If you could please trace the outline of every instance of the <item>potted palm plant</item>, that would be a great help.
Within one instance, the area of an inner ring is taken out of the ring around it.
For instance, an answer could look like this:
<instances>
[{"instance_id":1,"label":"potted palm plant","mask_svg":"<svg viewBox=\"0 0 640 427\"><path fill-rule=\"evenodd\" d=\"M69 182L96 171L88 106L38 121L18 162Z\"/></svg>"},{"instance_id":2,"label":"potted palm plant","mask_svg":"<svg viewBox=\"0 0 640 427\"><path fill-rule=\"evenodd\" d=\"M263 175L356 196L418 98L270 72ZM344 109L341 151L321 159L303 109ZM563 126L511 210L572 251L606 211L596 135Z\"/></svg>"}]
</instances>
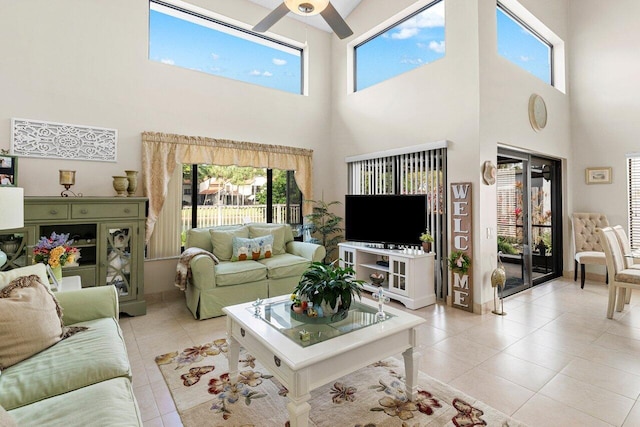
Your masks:
<instances>
[{"instance_id":1,"label":"potted palm plant","mask_svg":"<svg viewBox=\"0 0 640 427\"><path fill-rule=\"evenodd\" d=\"M326 250L326 255L324 259L325 264L329 264L332 258L332 254L336 251L338 244L343 238L342 232L345 230L340 226L343 218L330 211L331 206L342 203L338 201L326 202L323 200L306 200L306 202L313 203L312 213L304 217L311 227L310 230L314 236L319 236L319 238L315 237L309 242L320 244L324 246Z\"/></svg>"},{"instance_id":2,"label":"potted palm plant","mask_svg":"<svg viewBox=\"0 0 640 427\"><path fill-rule=\"evenodd\" d=\"M337 264L338 260L328 264L324 264L320 262L313 262L310 266L303 274L298 284L295 289L295 295L308 301L313 302L313 307L321 307L324 315L328 316L332 313L343 311L347 312L356 294L361 299L361 292L363 288L364 281L355 279L355 271L350 267L341 267Z\"/></svg>"}]
</instances>

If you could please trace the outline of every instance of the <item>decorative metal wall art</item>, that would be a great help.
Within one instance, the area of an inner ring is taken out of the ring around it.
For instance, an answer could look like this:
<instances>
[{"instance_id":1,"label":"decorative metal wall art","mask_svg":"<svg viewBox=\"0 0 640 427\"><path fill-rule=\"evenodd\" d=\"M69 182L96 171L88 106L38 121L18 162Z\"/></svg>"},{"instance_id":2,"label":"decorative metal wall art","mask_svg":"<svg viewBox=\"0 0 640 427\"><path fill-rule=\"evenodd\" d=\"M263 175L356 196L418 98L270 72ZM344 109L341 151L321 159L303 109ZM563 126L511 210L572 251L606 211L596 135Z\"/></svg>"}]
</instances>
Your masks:
<instances>
[{"instance_id":1,"label":"decorative metal wall art","mask_svg":"<svg viewBox=\"0 0 640 427\"><path fill-rule=\"evenodd\" d=\"M117 130L80 125L76 125L24 119L12 118L11 151L13 155L28 157L55 159L102 161L117 162Z\"/></svg>"}]
</instances>

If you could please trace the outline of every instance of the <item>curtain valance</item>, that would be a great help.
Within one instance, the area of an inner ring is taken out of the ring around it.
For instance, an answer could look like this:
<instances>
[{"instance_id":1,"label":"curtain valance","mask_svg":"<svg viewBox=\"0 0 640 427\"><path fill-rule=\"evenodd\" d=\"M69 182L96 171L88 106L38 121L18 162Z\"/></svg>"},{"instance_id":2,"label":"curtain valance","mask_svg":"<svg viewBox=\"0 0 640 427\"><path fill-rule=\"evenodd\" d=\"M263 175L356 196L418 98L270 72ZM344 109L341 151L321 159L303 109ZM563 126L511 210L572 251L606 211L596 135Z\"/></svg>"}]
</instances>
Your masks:
<instances>
[{"instance_id":1,"label":"curtain valance","mask_svg":"<svg viewBox=\"0 0 640 427\"><path fill-rule=\"evenodd\" d=\"M145 195L149 200L149 210L146 223L146 241L148 242L167 195L169 181L178 164L211 164L227 166L233 165L245 167L266 168L295 171L295 180L305 199L312 199L312 158L313 150L292 147L244 142L195 136L189 136L152 132L143 132L142 139L143 186ZM310 213L312 206L303 204L303 214Z\"/></svg>"}]
</instances>

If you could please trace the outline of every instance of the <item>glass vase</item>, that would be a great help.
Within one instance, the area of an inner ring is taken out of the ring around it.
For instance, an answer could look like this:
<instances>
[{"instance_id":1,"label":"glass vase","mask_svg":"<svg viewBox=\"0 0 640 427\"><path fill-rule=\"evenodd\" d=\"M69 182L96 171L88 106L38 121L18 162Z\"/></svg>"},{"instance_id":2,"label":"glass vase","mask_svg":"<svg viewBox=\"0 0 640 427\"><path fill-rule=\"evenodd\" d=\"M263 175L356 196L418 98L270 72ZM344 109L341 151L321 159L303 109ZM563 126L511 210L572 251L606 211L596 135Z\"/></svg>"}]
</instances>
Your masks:
<instances>
[{"instance_id":1,"label":"glass vase","mask_svg":"<svg viewBox=\"0 0 640 427\"><path fill-rule=\"evenodd\" d=\"M55 278L58 282L59 284L62 280L62 266L58 265L60 266L55 267L51 267L51 270Z\"/></svg>"}]
</instances>

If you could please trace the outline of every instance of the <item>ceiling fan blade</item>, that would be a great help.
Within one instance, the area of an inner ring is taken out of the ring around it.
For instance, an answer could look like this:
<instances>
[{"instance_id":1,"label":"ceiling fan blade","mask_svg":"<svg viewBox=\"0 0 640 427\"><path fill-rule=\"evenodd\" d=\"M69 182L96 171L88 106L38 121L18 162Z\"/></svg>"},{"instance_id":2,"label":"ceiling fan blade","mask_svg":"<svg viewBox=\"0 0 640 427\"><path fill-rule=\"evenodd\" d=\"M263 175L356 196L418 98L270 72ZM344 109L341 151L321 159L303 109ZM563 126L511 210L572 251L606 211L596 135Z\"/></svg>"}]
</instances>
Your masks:
<instances>
[{"instance_id":1,"label":"ceiling fan blade","mask_svg":"<svg viewBox=\"0 0 640 427\"><path fill-rule=\"evenodd\" d=\"M271 12L257 24L253 28L252 30L258 32L265 32L270 28L290 11L286 4L284 2Z\"/></svg>"},{"instance_id":2,"label":"ceiling fan blade","mask_svg":"<svg viewBox=\"0 0 640 427\"><path fill-rule=\"evenodd\" d=\"M341 39L351 36L353 32L337 11L329 1L327 6L324 10L320 12L321 15L337 36Z\"/></svg>"}]
</instances>

